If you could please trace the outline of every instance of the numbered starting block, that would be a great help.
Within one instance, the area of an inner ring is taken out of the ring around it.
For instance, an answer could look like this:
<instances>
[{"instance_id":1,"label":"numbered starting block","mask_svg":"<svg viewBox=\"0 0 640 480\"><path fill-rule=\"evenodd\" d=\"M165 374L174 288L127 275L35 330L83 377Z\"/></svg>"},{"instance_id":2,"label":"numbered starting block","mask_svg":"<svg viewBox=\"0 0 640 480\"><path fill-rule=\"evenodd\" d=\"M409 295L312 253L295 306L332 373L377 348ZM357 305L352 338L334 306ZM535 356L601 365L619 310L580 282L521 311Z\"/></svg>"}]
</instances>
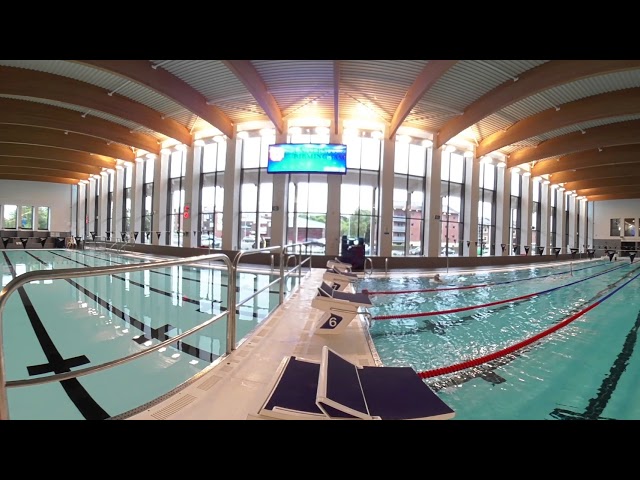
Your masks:
<instances>
[{"instance_id":1,"label":"numbered starting block","mask_svg":"<svg viewBox=\"0 0 640 480\"><path fill-rule=\"evenodd\" d=\"M372 304L368 295L361 293L352 293L339 291L331 287L327 282L323 281L321 286L318 289L318 294L312 301L312 307L316 308L325 312L318 321L314 333L323 334L337 334L342 333L353 319L360 313L365 313L367 307L371 306Z\"/></svg>"},{"instance_id":2,"label":"numbered starting block","mask_svg":"<svg viewBox=\"0 0 640 480\"><path fill-rule=\"evenodd\" d=\"M355 273L349 272L343 272L339 270L335 268L328 268L323 276L323 280L329 284L334 290L343 292L361 276Z\"/></svg>"},{"instance_id":3,"label":"numbered starting block","mask_svg":"<svg viewBox=\"0 0 640 480\"><path fill-rule=\"evenodd\" d=\"M327 268L330 269L335 269L341 272L352 272L352 264L340 261L337 257L333 260L328 260L327 263Z\"/></svg>"}]
</instances>

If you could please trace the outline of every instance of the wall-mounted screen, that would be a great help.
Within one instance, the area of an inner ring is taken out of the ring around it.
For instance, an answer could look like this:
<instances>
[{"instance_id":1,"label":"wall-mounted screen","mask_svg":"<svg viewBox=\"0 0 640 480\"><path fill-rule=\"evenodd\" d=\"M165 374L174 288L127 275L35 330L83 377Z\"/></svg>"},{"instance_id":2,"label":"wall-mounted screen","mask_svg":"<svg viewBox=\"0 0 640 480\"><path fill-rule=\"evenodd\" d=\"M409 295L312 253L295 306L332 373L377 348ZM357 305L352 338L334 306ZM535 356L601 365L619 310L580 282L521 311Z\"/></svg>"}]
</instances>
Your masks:
<instances>
[{"instance_id":1,"label":"wall-mounted screen","mask_svg":"<svg viewBox=\"0 0 640 480\"><path fill-rule=\"evenodd\" d=\"M268 147L268 159L267 172L275 174L284 173L311 173L334 174L345 174L347 170L346 163L346 145L342 144L310 143L286 143L284 144L273 144Z\"/></svg>"}]
</instances>

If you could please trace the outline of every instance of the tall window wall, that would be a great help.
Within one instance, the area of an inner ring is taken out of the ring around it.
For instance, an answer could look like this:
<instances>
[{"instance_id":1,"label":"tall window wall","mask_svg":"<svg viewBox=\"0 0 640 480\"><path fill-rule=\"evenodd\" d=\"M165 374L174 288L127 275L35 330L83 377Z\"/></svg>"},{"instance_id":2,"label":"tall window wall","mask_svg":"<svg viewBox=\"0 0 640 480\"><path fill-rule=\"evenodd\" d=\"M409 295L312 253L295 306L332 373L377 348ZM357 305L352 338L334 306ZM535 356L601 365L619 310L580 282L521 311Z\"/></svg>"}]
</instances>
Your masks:
<instances>
[{"instance_id":1,"label":"tall window wall","mask_svg":"<svg viewBox=\"0 0 640 480\"><path fill-rule=\"evenodd\" d=\"M123 174L124 180L122 214L122 230L120 234L123 241L127 233L129 233L131 229L131 219L132 185L133 169L131 165L125 165Z\"/></svg>"},{"instance_id":2,"label":"tall window wall","mask_svg":"<svg viewBox=\"0 0 640 480\"><path fill-rule=\"evenodd\" d=\"M427 156L431 154L431 149L418 140L417 143L408 136L397 136L395 146L393 206L392 237L392 256L419 255L424 255L424 208Z\"/></svg>"},{"instance_id":3,"label":"tall window wall","mask_svg":"<svg viewBox=\"0 0 640 480\"><path fill-rule=\"evenodd\" d=\"M153 224L153 206L154 184L154 178L155 158L147 158L138 164L143 168L142 199L141 222L141 243L151 243L153 239L151 239Z\"/></svg>"},{"instance_id":4,"label":"tall window wall","mask_svg":"<svg viewBox=\"0 0 640 480\"><path fill-rule=\"evenodd\" d=\"M495 255L496 215L497 168L495 165L486 161L481 161L479 165L479 191L478 222L477 255L482 256Z\"/></svg>"},{"instance_id":5,"label":"tall window wall","mask_svg":"<svg viewBox=\"0 0 640 480\"><path fill-rule=\"evenodd\" d=\"M200 180L200 206L199 225L198 229L201 233L199 239L199 246L205 246L213 248L222 248L222 237L224 202L224 172L226 164L226 143L222 141L214 141L204 145L200 150L201 171ZM221 136L214 140L223 140Z\"/></svg>"},{"instance_id":6,"label":"tall window wall","mask_svg":"<svg viewBox=\"0 0 640 480\"><path fill-rule=\"evenodd\" d=\"M266 172L269 145L275 143L275 131L271 129L258 131L246 132L242 142L240 199L239 248L245 250L264 246L266 239L271 237L271 216L273 201L273 177Z\"/></svg>"},{"instance_id":7,"label":"tall window wall","mask_svg":"<svg viewBox=\"0 0 640 480\"><path fill-rule=\"evenodd\" d=\"M541 222L541 206L540 202L541 194L541 188L542 184L539 179L534 179L532 182L532 213L531 226L532 230L531 251L532 254L537 254L537 246L541 246L540 240L541 240L540 232Z\"/></svg>"},{"instance_id":8,"label":"tall window wall","mask_svg":"<svg viewBox=\"0 0 640 480\"><path fill-rule=\"evenodd\" d=\"M311 253L325 254L326 248L326 228L328 195L327 174L291 174L289 180L287 230L287 243L314 242L309 249ZM329 127L319 126L311 126L309 127L294 127L289 130L289 143L330 143Z\"/></svg>"},{"instance_id":9,"label":"tall window wall","mask_svg":"<svg viewBox=\"0 0 640 480\"><path fill-rule=\"evenodd\" d=\"M169 186L167 200L167 206L166 225L168 238L166 240L169 245L176 246L183 246L184 237L183 220L183 214L185 198L184 183L184 179L186 171L186 161L184 149L180 149L170 153L169 164Z\"/></svg>"},{"instance_id":10,"label":"tall window wall","mask_svg":"<svg viewBox=\"0 0 640 480\"><path fill-rule=\"evenodd\" d=\"M360 131L349 129L344 132L344 142L347 146L347 172L342 179L340 199L340 214L341 220L340 234L357 245L361 238L365 245L365 255L378 255L379 203L380 169L382 153L382 133L378 131Z\"/></svg>"},{"instance_id":11,"label":"tall window wall","mask_svg":"<svg viewBox=\"0 0 640 480\"><path fill-rule=\"evenodd\" d=\"M445 150L442 155L441 170L441 209L440 224L441 230L440 234L441 242L440 256L461 256L464 242L464 205L465 191L464 187L465 175L465 160L462 154Z\"/></svg>"},{"instance_id":12,"label":"tall window wall","mask_svg":"<svg viewBox=\"0 0 640 480\"><path fill-rule=\"evenodd\" d=\"M514 254L519 255L521 252L521 211L522 207L521 202L522 182L522 178L518 172L514 169L511 173L511 185L510 208L510 228L509 251Z\"/></svg>"}]
</instances>

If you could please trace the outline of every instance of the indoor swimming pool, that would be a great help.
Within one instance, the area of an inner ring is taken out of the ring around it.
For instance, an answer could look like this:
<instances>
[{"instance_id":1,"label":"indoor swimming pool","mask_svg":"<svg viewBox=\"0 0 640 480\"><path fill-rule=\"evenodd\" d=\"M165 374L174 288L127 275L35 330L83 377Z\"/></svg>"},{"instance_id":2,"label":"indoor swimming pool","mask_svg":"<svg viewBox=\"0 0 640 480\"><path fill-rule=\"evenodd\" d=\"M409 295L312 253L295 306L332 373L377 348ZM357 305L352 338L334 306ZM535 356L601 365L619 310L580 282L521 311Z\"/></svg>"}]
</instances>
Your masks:
<instances>
[{"instance_id":1,"label":"indoor swimming pool","mask_svg":"<svg viewBox=\"0 0 640 480\"><path fill-rule=\"evenodd\" d=\"M607 259L573 262L551 267L531 267L490 272L441 273L442 283L434 283L432 276L370 277L357 280L356 291L369 291L373 305L368 310L372 318L370 329L371 342L381 363L386 366L412 366L442 399L456 411L456 419L538 419L640 419L640 385L636 380L640 374L640 352L636 345L640 318L640 263L624 259L612 262Z\"/></svg>"},{"instance_id":2,"label":"indoor swimming pool","mask_svg":"<svg viewBox=\"0 0 640 480\"><path fill-rule=\"evenodd\" d=\"M97 276L29 282L9 297L2 317L5 375L8 382L47 376L76 370L120 359L182 333L227 310L228 275L218 262L194 265L175 266ZM36 385L16 386L7 389L10 419L105 419L121 417L166 395L197 376L223 356L227 349L227 316L166 347L123 364L76 378ZM145 262L150 260L98 250L39 250L3 250L0 255L3 287L16 276L36 270L94 267ZM236 341L242 341L279 305L279 291L277 282L238 307ZM247 299L277 278L270 270L248 270L240 269L236 281L236 303ZM297 278L289 277L286 282L285 295L294 287Z\"/></svg>"}]
</instances>

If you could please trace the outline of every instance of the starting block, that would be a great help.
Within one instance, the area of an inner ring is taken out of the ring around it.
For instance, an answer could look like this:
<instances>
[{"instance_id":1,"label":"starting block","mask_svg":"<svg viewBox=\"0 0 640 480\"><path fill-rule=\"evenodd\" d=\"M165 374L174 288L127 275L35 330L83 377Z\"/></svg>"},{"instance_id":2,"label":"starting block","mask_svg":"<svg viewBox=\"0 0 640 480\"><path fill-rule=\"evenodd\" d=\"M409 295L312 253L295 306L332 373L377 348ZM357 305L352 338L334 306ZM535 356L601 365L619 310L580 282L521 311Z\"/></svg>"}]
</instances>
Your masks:
<instances>
[{"instance_id":1,"label":"starting block","mask_svg":"<svg viewBox=\"0 0 640 480\"><path fill-rule=\"evenodd\" d=\"M333 290L344 292L347 288L350 285L362 276L355 273L349 272L342 272L334 267L327 269L323 276L323 280L330 284Z\"/></svg>"},{"instance_id":2,"label":"starting block","mask_svg":"<svg viewBox=\"0 0 640 480\"><path fill-rule=\"evenodd\" d=\"M328 260L327 263L327 268L331 269L335 269L339 271L340 272L352 272L352 264L340 261L337 257L333 260Z\"/></svg>"},{"instance_id":3,"label":"starting block","mask_svg":"<svg viewBox=\"0 0 640 480\"><path fill-rule=\"evenodd\" d=\"M368 295L363 293L352 293L339 291L333 288L327 283L324 280L318 290L318 294L312 301L312 307L316 308L325 312L320 318L315 329L314 333L323 334L337 334L342 333L353 319L360 313L364 313L359 309L365 309L372 305L371 301Z\"/></svg>"}]
</instances>

